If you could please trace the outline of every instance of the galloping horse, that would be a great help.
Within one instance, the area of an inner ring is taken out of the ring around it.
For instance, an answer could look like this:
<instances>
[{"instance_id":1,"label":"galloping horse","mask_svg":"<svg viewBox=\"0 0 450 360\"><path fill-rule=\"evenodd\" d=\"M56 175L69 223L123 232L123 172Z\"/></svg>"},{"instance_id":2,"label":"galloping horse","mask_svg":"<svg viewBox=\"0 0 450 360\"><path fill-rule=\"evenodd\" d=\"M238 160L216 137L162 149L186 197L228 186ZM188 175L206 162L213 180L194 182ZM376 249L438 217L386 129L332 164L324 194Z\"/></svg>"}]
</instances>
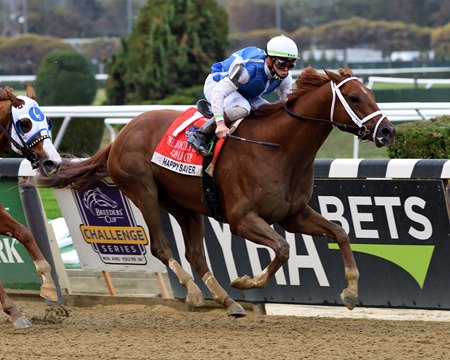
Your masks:
<instances>
[{"instance_id":1,"label":"galloping horse","mask_svg":"<svg viewBox=\"0 0 450 360\"><path fill-rule=\"evenodd\" d=\"M394 141L395 129L378 108L373 93L354 77L350 69L339 69L339 74L327 70L323 75L308 66L296 82L296 88L286 101L263 106L244 120L235 132L238 137L276 144L280 147L258 146L247 141L226 140L213 173L224 218L228 222L232 233L258 244L270 247L276 255L262 272L251 277L245 275L234 280L231 285L240 289L264 288L276 272L289 258L289 244L270 225L276 223L289 232L333 238L339 245L343 259L347 284L341 295L342 302L352 310L358 301L358 282L359 274L349 243L349 238L343 228L327 220L308 205L313 189L315 156L334 126L368 140L372 140L379 148ZM200 178L176 173L150 162L154 151L167 129L180 114L174 111L147 111L136 117L123 128L113 143L108 145L86 160L72 162L65 159L59 173L49 178L39 180L38 185L59 188L68 186L78 189L86 187L109 175L122 192L140 209L150 232L152 253L174 272L187 290L187 303L199 307L203 302L201 291L192 278L173 257L161 224L160 207L172 214L181 226L186 248L186 257L212 294L216 302L227 307L227 314L235 316L245 316L244 309L229 296L208 269L203 244L204 226L203 215L211 216L203 198Z\"/></svg>"},{"instance_id":2,"label":"galloping horse","mask_svg":"<svg viewBox=\"0 0 450 360\"><path fill-rule=\"evenodd\" d=\"M37 168L46 176L51 176L57 172L61 163L61 158L52 143L49 133L49 121L41 111L35 100L35 91L31 85L27 85L26 96L15 96L10 88L0 89L0 151L4 151L8 145L17 153L26 157L31 163L33 168ZM0 204L0 234L16 238L19 242L23 244L31 257L42 282L40 295L44 298L54 302L58 300L56 288L51 275L51 268L38 247L34 238L28 229L10 216L5 207ZM4 312L10 316L16 329L31 327L31 323L27 317L19 311L7 294L0 282L0 300Z\"/></svg>"}]
</instances>

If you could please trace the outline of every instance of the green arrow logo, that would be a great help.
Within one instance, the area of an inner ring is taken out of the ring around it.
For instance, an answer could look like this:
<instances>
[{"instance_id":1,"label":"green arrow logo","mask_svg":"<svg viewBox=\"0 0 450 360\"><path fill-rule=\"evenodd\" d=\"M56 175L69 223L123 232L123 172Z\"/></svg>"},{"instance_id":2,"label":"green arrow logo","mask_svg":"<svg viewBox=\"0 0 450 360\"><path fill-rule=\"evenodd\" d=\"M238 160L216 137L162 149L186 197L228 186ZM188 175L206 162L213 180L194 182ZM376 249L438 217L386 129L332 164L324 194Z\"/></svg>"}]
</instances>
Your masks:
<instances>
[{"instance_id":1,"label":"green arrow logo","mask_svg":"<svg viewBox=\"0 0 450 360\"><path fill-rule=\"evenodd\" d=\"M418 245L368 244L352 244L351 247L352 251L364 253L380 257L397 265L411 275L422 289L425 281L426 276L435 246L433 245ZM332 250L339 250L338 244L333 243L329 243L328 248Z\"/></svg>"}]
</instances>

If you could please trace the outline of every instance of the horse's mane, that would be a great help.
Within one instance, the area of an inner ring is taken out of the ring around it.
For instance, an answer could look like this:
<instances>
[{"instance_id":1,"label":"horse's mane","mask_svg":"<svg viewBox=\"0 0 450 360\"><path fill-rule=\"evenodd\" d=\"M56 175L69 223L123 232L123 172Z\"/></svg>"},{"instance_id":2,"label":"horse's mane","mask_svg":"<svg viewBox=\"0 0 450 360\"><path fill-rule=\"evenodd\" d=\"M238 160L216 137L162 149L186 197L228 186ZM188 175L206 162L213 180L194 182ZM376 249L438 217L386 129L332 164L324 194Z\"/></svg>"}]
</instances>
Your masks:
<instances>
[{"instance_id":1,"label":"horse's mane","mask_svg":"<svg viewBox=\"0 0 450 360\"><path fill-rule=\"evenodd\" d=\"M297 98L302 96L330 81L327 75L319 73L318 71L309 66L303 70L301 74L298 78L296 82L296 87L294 91L289 95L288 101L293 101Z\"/></svg>"},{"instance_id":2,"label":"horse's mane","mask_svg":"<svg viewBox=\"0 0 450 360\"><path fill-rule=\"evenodd\" d=\"M308 66L303 70L301 74L297 79L295 84L295 88L289 96L287 101L291 102L308 93L313 90L330 81L330 80L325 74L321 74L316 70L310 66ZM283 110L285 102L283 101L279 101L272 104L266 104L255 110L253 115L256 117L261 117L268 116Z\"/></svg>"}]
</instances>

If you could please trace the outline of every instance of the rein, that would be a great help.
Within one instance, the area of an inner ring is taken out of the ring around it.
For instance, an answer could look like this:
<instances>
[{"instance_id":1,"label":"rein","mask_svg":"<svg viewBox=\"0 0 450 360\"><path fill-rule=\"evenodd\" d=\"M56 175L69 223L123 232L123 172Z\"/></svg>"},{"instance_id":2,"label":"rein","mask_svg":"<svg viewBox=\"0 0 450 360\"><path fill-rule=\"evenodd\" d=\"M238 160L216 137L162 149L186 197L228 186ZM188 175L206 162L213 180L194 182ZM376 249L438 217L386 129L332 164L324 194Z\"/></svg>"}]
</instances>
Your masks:
<instances>
[{"instance_id":1,"label":"rein","mask_svg":"<svg viewBox=\"0 0 450 360\"><path fill-rule=\"evenodd\" d=\"M308 117L297 114L293 112L288 108L287 101L284 106L285 111L292 117L298 120L307 121L311 121L322 122L337 128L343 131L352 132L349 130L356 130L358 134L358 138L362 139L362 138L367 135L371 133L365 126L359 127L354 125L350 125L332 122L330 119L325 119L312 117Z\"/></svg>"},{"instance_id":2,"label":"rein","mask_svg":"<svg viewBox=\"0 0 450 360\"><path fill-rule=\"evenodd\" d=\"M268 142L252 140L229 134L228 133L226 137L234 140L238 140L251 143L254 144L262 145L272 147L280 148L281 146L280 144Z\"/></svg>"},{"instance_id":3,"label":"rein","mask_svg":"<svg viewBox=\"0 0 450 360\"><path fill-rule=\"evenodd\" d=\"M302 120L324 122L341 130L349 132L353 129L357 134L358 138L361 140L366 136L372 134L374 141L375 139L375 135L379 125L386 117L380 110L376 111L361 119L357 116L342 94L339 88L347 82L353 80L360 81L355 77L350 77L345 79L336 85L333 81L330 81L333 98L332 99L330 114L330 119L326 119L302 116L294 113L288 108L287 100L285 103L284 108L289 115L298 120ZM334 122L333 119L336 102L336 96L341 102L348 115L356 125L350 125ZM373 131L371 131L363 124L377 115L381 115Z\"/></svg>"}]
</instances>

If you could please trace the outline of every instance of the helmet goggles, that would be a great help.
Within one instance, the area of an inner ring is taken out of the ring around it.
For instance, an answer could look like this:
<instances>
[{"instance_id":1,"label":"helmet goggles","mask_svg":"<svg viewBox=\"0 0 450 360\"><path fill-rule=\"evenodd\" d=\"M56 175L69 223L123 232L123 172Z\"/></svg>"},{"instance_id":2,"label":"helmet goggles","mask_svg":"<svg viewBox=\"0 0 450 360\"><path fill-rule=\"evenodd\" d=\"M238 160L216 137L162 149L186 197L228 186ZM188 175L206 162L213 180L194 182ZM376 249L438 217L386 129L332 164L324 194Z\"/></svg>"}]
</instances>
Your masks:
<instances>
[{"instance_id":1,"label":"helmet goggles","mask_svg":"<svg viewBox=\"0 0 450 360\"><path fill-rule=\"evenodd\" d=\"M292 70L295 66L295 59L284 59L276 58L272 57L271 59L276 67L283 70L284 70L287 66L288 70Z\"/></svg>"}]
</instances>

